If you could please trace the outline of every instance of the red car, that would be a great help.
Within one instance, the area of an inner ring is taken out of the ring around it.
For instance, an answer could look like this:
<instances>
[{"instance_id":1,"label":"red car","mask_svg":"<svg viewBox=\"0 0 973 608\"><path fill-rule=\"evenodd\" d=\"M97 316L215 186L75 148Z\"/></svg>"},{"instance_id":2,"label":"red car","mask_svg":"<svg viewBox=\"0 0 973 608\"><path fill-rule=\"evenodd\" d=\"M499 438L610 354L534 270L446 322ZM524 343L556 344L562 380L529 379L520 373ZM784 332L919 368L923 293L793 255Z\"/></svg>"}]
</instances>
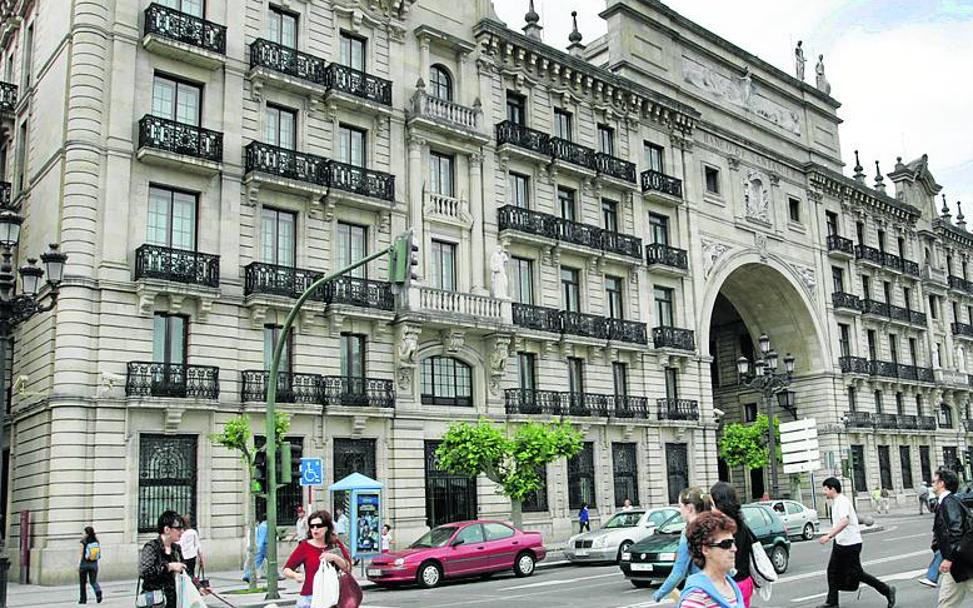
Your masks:
<instances>
[{"instance_id":1,"label":"red car","mask_svg":"<svg viewBox=\"0 0 973 608\"><path fill-rule=\"evenodd\" d=\"M512 569L517 577L526 577L534 573L536 563L547 556L540 533L520 531L504 523L493 521L474 520L447 524L435 528L426 533L405 550L376 556L367 567L367 578L380 586L415 582L423 588L434 588L445 578L487 575Z\"/></svg>"}]
</instances>

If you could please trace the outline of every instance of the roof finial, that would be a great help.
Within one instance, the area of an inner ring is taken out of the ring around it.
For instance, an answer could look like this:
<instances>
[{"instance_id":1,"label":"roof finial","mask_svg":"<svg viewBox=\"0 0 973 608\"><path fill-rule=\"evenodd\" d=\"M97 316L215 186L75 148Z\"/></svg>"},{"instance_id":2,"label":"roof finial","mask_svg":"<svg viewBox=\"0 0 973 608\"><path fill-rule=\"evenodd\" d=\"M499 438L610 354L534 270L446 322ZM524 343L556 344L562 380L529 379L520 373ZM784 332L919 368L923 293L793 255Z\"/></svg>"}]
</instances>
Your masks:
<instances>
[{"instance_id":1,"label":"roof finial","mask_svg":"<svg viewBox=\"0 0 973 608\"><path fill-rule=\"evenodd\" d=\"M539 24L540 18L539 14L535 11L533 0L529 0L529 9L525 16L526 25L523 29L525 35L529 38L537 40L541 40L541 31L543 28Z\"/></svg>"},{"instance_id":2,"label":"roof finial","mask_svg":"<svg viewBox=\"0 0 973 608\"><path fill-rule=\"evenodd\" d=\"M875 161L876 170L876 174L874 182L874 188L884 193L885 191L885 187L884 180L882 176L878 160Z\"/></svg>"},{"instance_id":3,"label":"roof finial","mask_svg":"<svg viewBox=\"0 0 973 608\"><path fill-rule=\"evenodd\" d=\"M577 11L572 11L571 14L573 22L573 29L568 38L570 43L568 47L568 52L572 55L579 57L581 57L583 53L581 52L585 49L585 45L581 44L582 36L578 29L577 20Z\"/></svg>"},{"instance_id":4,"label":"roof finial","mask_svg":"<svg viewBox=\"0 0 973 608\"><path fill-rule=\"evenodd\" d=\"M854 179L859 182L864 183L865 175L863 172L863 168L860 163L859 156L859 151L856 149L854 152L855 156Z\"/></svg>"},{"instance_id":5,"label":"roof finial","mask_svg":"<svg viewBox=\"0 0 973 608\"><path fill-rule=\"evenodd\" d=\"M902 162L902 156L897 156L896 159L895 171L899 171L903 169L905 169L905 165Z\"/></svg>"},{"instance_id":6,"label":"roof finial","mask_svg":"<svg viewBox=\"0 0 973 608\"><path fill-rule=\"evenodd\" d=\"M966 226L965 218L964 218L961 207L961 201L957 201L957 207L958 211L956 219L956 225L961 229L965 230Z\"/></svg>"},{"instance_id":7,"label":"roof finial","mask_svg":"<svg viewBox=\"0 0 973 608\"><path fill-rule=\"evenodd\" d=\"M948 222L951 216L948 205L946 199L945 192L942 195L943 206L941 210L941 214L942 218Z\"/></svg>"}]
</instances>

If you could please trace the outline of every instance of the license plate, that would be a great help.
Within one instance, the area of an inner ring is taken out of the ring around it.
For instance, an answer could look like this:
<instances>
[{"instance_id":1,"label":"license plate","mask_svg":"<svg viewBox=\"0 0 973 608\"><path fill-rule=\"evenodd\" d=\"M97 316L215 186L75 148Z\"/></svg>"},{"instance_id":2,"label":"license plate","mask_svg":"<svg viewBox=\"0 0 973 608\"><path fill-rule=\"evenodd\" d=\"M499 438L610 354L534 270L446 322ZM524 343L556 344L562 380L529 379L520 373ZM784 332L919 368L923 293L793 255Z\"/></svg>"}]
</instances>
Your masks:
<instances>
[{"instance_id":1,"label":"license plate","mask_svg":"<svg viewBox=\"0 0 973 608\"><path fill-rule=\"evenodd\" d=\"M369 577L379 577L383 574L381 569L374 568L370 568L366 570Z\"/></svg>"},{"instance_id":2,"label":"license plate","mask_svg":"<svg viewBox=\"0 0 973 608\"><path fill-rule=\"evenodd\" d=\"M653 564L635 563L631 564L631 571L640 571L644 572L653 570Z\"/></svg>"},{"instance_id":3,"label":"license plate","mask_svg":"<svg viewBox=\"0 0 973 608\"><path fill-rule=\"evenodd\" d=\"M582 549L578 549L575 554L580 557L587 556L589 552L586 550Z\"/></svg>"}]
</instances>

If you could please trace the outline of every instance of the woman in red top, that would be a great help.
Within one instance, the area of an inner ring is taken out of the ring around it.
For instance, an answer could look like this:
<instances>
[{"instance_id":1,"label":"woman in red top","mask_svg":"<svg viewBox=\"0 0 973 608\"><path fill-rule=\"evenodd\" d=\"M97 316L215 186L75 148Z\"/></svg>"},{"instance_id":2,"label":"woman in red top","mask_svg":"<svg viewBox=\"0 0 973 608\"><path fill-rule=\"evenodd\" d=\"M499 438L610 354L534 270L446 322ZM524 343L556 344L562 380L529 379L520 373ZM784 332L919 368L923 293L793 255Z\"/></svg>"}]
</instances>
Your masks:
<instances>
[{"instance_id":1,"label":"woman in red top","mask_svg":"<svg viewBox=\"0 0 973 608\"><path fill-rule=\"evenodd\" d=\"M329 562L335 567L350 574L350 564L345 558L337 536L334 531L334 525L331 514L327 511L322 510L312 513L308 518L308 532L307 539L300 542L288 559L283 570L284 576L303 584L295 608L309 608L313 591L313 583L314 575L321 564ZM295 571L303 566L303 572Z\"/></svg>"}]
</instances>

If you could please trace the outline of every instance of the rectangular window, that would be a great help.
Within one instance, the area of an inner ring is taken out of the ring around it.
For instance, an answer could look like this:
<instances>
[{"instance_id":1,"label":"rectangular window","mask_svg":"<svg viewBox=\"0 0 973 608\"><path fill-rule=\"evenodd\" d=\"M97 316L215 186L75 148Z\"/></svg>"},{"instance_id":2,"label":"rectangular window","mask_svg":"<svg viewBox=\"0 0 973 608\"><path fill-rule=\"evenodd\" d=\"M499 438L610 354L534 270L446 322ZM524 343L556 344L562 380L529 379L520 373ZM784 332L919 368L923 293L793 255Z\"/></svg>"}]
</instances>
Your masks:
<instances>
[{"instance_id":1,"label":"rectangular window","mask_svg":"<svg viewBox=\"0 0 973 608\"><path fill-rule=\"evenodd\" d=\"M749 423L755 422L757 417L758 412L756 403L749 403L744 405L744 422Z\"/></svg>"},{"instance_id":2,"label":"rectangular window","mask_svg":"<svg viewBox=\"0 0 973 608\"><path fill-rule=\"evenodd\" d=\"M285 440L289 443L291 451L291 468L292 482L277 489L277 526L293 525L293 516L297 507L303 503L303 488L300 484L301 475L300 468L300 460L303 455L303 437L297 436L285 436ZM266 442L264 435L256 435L254 439L254 445L257 451L254 463L260 477L266 479L266 452L262 449ZM267 510L265 498L258 496L255 502L257 521L265 520Z\"/></svg>"},{"instance_id":3,"label":"rectangular window","mask_svg":"<svg viewBox=\"0 0 973 608\"><path fill-rule=\"evenodd\" d=\"M522 390L535 390L536 386L536 361L534 353L517 352L518 374L518 388Z\"/></svg>"},{"instance_id":4,"label":"rectangular window","mask_svg":"<svg viewBox=\"0 0 973 608\"><path fill-rule=\"evenodd\" d=\"M894 334L889 334L889 344L891 359L893 363L898 363L898 345L897 336Z\"/></svg>"},{"instance_id":5,"label":"rectangular window","mask_svg":"<svg viewBox=\"0 0 973 608\"><path fill-rule=\"evenodd\" d=\"M867 345L869 357L870 360L877 360L876 335L875 330L869 328L866 332Z\"/></svg>"},{"instance_id":6,"label":"rectangular window","mask_svg":"<svg viewBox=\"0 0 973 608\"><path fill-rule=\"evenodd\" d=\"M649 218L652 243L668 246L670 242L669 235L669 218L666 216L650 213Z\"/></svg>"},{"instance_id":7,"label":"rectangular window","mask_svg":"<svg viewBox=\"0 0 973 608\"><path fill-rule=\"evenodd\" d=\"M511 172L509 175L509 187L510 193L509 203L517 208L530 209L530 182L528 176Z\"/></svg>"},{"instance_id":8,"label":"rectangular window","mask_svg":"<svg viewBox=\"0 0 973 608\"><path fill-rule=\"evenodd\" d=\"M884 413L883 402L883 396L881 390L875 390L874 393L874 405L876 413Z\"/></svg>"},{"instance_id":9,"label":"rectangular window","mask_svg":"<svg viewBox=\"0 0 973 608\"><path fill-rule=\"evenodd\" d=\"M340 39L340 56L339 60L340 64L362 72L366 71L366 39L345 32L341 32Z\"/></svg>"},{"instance_id":10,"label":"rectangular window","mask_svg":"<svg viewBox=\"0 0 973 608\"><path fill-rule=\"evenodd\" d=\"M196 227L197 195L150 185L149 192L149 203L147 212L146 241L150 244L191 251L196 251Z\"/></svg>"},{"instance_id":11,"label":"rectangular window","mask_svg":"<svg viewBox=\"0 0 973 608\"><path fill-rule=\"evenodd\" d=\"M527 513L536 512L546 512L548 508L547 471L546 466L537 466L536 470L539 480L540 486L538 490L528 493L525 497L522 503L522 511Z\"/></svg>"},{"instance_id":12,"label":"rectangular window","mask_svg":"<svg viewBox=\"0 0 973 608\"><path fill-rule=\"evenodd\" d=\"M19 130L16 145L15 159L16 165L15 169L17 177L17 192L23 192L26 186L28 173L27 159L27 149L28 123L26 119L21 124Z\"/></svg>"},{"instance_id":13,"label":"rectangular window","mask_svg":"<svg viewBox=\"0 0 973 608\"><path fill-rule=\"evenodd\" d=\"M32 23L26 29L23 57L22 58L22 70L21 91L26 91L32 84L33 57L34 45L34 24Z\"/></svg>"},{"instance_id":14,"label":"rectangular window","mask_svg":"<svg viewBox=\"0 0 973 608\"><path fill-rule=\"evenodd\" d=\"M892 490L893 488L889 446L885 445L878 445L878 461L880 476L880 484L882 489Z\"/></svg>"},{"instance_id":15,"label":"rectangular window","mask_svg":"<svg viewBox=\"0 0 973 608\"><path fill-rule=\"evenodd\" d=\"M834 292L844 292L843 277L843 268L832 266L832 272L833 284Z\"/></svg>"},{"instance_id":16,"label":"rectangular window","mask_svg":"<svg viewBox=\"0 0 973 608\"><path fill-rule=\"evenodd\" d=\"M666 398L668 399L675 400L679 398L678 383L678 368L672 367L666 367L664 371Z\"/></svg>"},{"instance_id":17,"label":"rectangular window","mask_svg":"<svg viewBox=\"0 0 973 608\"><path fill-rule=\"evenodd\" d=\"M788 200L788 209L789 217L790 221L795 222L800 222L800 200L795 198L789 197Z\"/></svg>"},{"instance_id":18,"label":"rectangular window","mask_svg":"<svg viewBox=\"0 0 973 608\"><path fill-rule=\"evenodd\" d=\"M204 17L204 0L163 0L161 4L184 13L197 17L202 18Z\"/></svg>"},{"instance_id":19,"label":"rectangular window","mask_svg":"<svg viewBox=\"0 0 973 608\"><path fill-rule=\"evenodd\" d=\"M365 357L366 336L358 334L346 333L341 333L341 357L340 361L341 367L341 375L346 378L362 379L366 376ZM364 390L359 390L358 394Z\"/></svg>"},{"instance_id":20,"label":"rectangular window","mask_svg":"<svg viewBox=\"0 0 973 608\"><path fill-rule=\"evenodd\" d=\"M903 297L904 305L906 309L911 310L912 306L911 301L911 290L907 287L903 287Z\"/></svg>"},{"instance_id":21,"label":"rectangular window","mask_svg":"<svg viewBox=\"0 0 973 608\"><path fill-rule=\"evenodd\" d=\"M909 346L910 364L914 366L918 366L917 349L917 342L916 338L912 338L910 337L908 342Z\"/></svg>"},{"instance_id":22,"label":"rectangular window","mask_svg":"<svg viewBox=\"0 0 973 608\"><path fill-rule=\"evenodd\" d=\"M606 231L615 233L619 232L618 203L619 202L607 199L602 199L601 207L602 213L603 226Z\"/></svg>"},{"instance_id":23,"label":"rectangular window","mask_svg":"<svg viewBox=\"0 0 973 608\"><path fill-rule=\"evenodd\" d=\"M969 324L973 324L973 306L967 305L967 321Z\"/></svg>"},{"instance_id":24,"label":"rectangular window","mask_svg":"<svg viewBox=\"0 0 973 608\"><path fill-rule=\"evenodd\" d=\"M506 97L507 120L518 125L526 126L526 98L522 95L508 91Z\"/></svg>"},{"instance_id":25,"label":"rectangular window","mask_svg":"<svg viewBox=\"0 0 973 608\"><path fill-rule=\"evenodd\" d=\"M951 305L953 317L954 322L960 322L960 318L958 304L957 302L953 301Z\"/></svg>"},{"instance_id":26,"label":"rectangular window","mask_svg":"<svg viewBox=\"0 0 973 608\"><path fill-rule=\"evenodd\" d=\"M450 291L456 291L456 245L451 243L436 240L432 240L431 268L432 282L434 288Z\"/></svg>"},{"instance_id":27,"label":"rectangular window","mask_svg":"<svg viewBox=\"0 0 973 608\"><path fill-rule=\"evenodd\" d=\"M265 370L270 370L272 363L275 349L281 334L282 326L271 324L265 324L263 331L263 357ZM283 372L290 373L292 369L293 351L293 333L290 333L284 348L282 354L279 366L279 370Z\"/></svg>"},{"instance_id":28,"label":"rectangular window","mask_svg":"<svg viewBox=\"0 0 973 608\"><path fill-rule=\"evenodd\" d=\"M925 482L929 483L932 479L932 470L930 454L930 446L923 445L919 446L920 456L920 461L921 473Z\"/></svg>"},{"instance_id":29,"label":"rectangular window","mask_svg":"<svg viewBox=\"0 0 973 608\"><path fill-rule=\"evenodd\" d=\"M865 245L865 238L864 234L865 230L864 223L859 221L860 222L856 222L856 232L857 244L861 245Z\"/></svg>"},{"instance_id":30,"label":"rectangular window","mask_svg":"<svg viewBox=\"0 0 973 608\"><path fill-rule=\"evenodd\" d=\"M897 414L901 416L905 414L905 410L903 394L901 392L897 392L895 397L896 403L896 408Z\"/></svg>"},{"instance_id":31,"label":"rectangular window","mask_svg":"<svg viewBox=\"0 0 973 608\"><path fill-rule=\"evenodd\" d=\"M945 268L947 275L952 275L953 261L953 260L952 256L948 255L946 257L946 268Z\"/></svg>"},{"instance_id":32,"label":"rectangular window","mask_svg":"<svg viewBox=\"0 0 973 608\"><path fill-rule=\"evenodd\" d=\"M424 445L425 451L425 489L426 525L431 528L450 522L477 519L477 499L476 478L462 475L455 475L444 472L437 465L435 454L440 442L427 440Z\"/></svg>"},{"instance_id":33,"label":"rectangular window","mask_svg":"<svg viewBox=\"0 0 973 608\"><path fill-rule=\"evenodd\" d=\"M624 319L623 308L623 294L622 290L623 278L605 275L604 286L605 284L606 307L607 317L614 319Z\"/></svg>"},{"instance_id":34,"label":"rectangular window","mask_svg":"<svg viewBox=\"0 0 973 608\"><path fill-rule=\"evenodd\" d=\"M852 494L856 491L864 491L867 489L866 478L866 468L864 454L864 445L851 445L852 473L852 479L853 483Z\"/></svg>"},{"instance_id":35,"label":"rectangular window","mask_svg":"<svg viewBox=\"0 0 973 608\"><path fill-rule=\"evenodd\" d=\"M561 271L562 303L565 311L580 312L580 295L579 272L578 270L561 266Z\"/></svg>"},{"instance_id":36,"label":"rectangular window","mask_svg":"<svg viewBox=\"0 0 973 608\"><path fill-rule=\"evenodd\" d=\"M838 324L839 332L839 338L840 356L847 357L851 355L850 346L850 326L846 324Z\"/></svg>"},{"instance_id":37,"label":"rectangular window","mask_svg":"<svg viewBox=\"0 0 973 608\"><path fill-rule=\"evenodd\" d=\"M870 277L866 275L862 275L861 279L862 283L862 297L865 299L871 299L871 292L870 288L871 284L870 281Z\"/></svg>"},{"instance_id":38,"label":"rectangular window","mask_svg":"<svg viewBox=\"0 0 973 608\"><path fill-rule=\"evenodd\" d=\"M614 156L614 129L604 124L597 125L599 150L603 154Z\"/></svg>"},{"instance_id":39,"label":"rectangular window","mask_svg":"<svg viewBox=\"0 0 973 608\"><path fill-rule=\"evenodd\" d=\"M368 438L357 439L341 438L335 438L333 446L333 461L334 480L339 481L354 473L359 473L373 479L377 479L376 452L376 440ZM349 512L347 507L350 492L335 493L335 506L341 505L345 507L345 513Z\"/></svg>"},{"instance_id":40,"label":"rectangular window","mask_svg":"<svg viewBox=\"0 0 973 608\"><path fill-rule=\"evenodd\" d=\"M265 112L265 131L264 138L266 143L289 150L294 150L296 146L297 112L293 110L271 104L267 104Z\"/></svg>"},{"instance_id":41,"label":"rectangular window","mask_svg":"<svg viewBox=\"0 0 973 608\"><path fill-rule=\"evenodd\" d=\"M263 207L261 217L261 262L283 266L293 267L295 263L296 251L296 215L292 212Z\"/></svg>"},{"instance_id":42,"label":"rectangular window","mask_svg":"<svg viewBox=\"0 0 973 608\"><path fill-rule=\"evenodd\" d=\"M596 505L594 451L592 442L584 442L581 451L576 455L568 460L567 466L568 474L569 509L579 510L584 503L591 507Z\"/></svg>"},{"instance_id":43,"label":"rectangular window","mask_svg":"<svg viewBox=\"0 0 973 608\"><path fill-rule=\"evenodd\" d=\"M339 141L338 160L343 163L359 167L366 167L366 131L343 124L339 126Z\"/></svg>"},{"instance_id":44,"label":"rectangular window","mask_svg":"<svg viewBox=\"0 0 973 608\"><path fill-rule=\"evenodd\" d=\"M153 362L177 365L185 364L187 357L187 348L188 320L186 316L163 313L155 313L153 329Z\"/></svg>"},{"instance_id":45,"label":"rectangular window","mask_svg":"<svg viewBox=\"0 0 973 608\"><path fill-rule=\"evenodd\" d=\"M668 504L674 504L678 503L678 498L681 491L689 486L688 445L685 443L666 443L665 447L668 499Z\"/></svg>"},{"instance_id":46,"label":"rectangular window","mask_svg":"<svg viewBox=\"0 0 973 608\"><path fill-rule=\"evenodd\" d=\"M644 141L643 146L647 169L660 173L664 173L664 147Z\"/></svg>"},{"instance_id":47,"label":"rectangular window","mask_svg":"<svg viewBox=\"0 0 973 608\"><path fill-rule=\"evenodd\" d=\"M897 250L899 257L906 259L905 250L905 239L901 237L897 237ZM906 487L912 487L911 486Z\"/></svg>"},{"instance_id":48,"label":"rectangular window","mask_svg":"<svg viewBox=\"0 0 973 608\"><path fill-rule=\"evenodd\" d=\"M719 170L713 167L706 166L704 170L706 192L717 195L720 195L720 177Z\"/></svg>"},{"instance_id":49,"label":"rectangular window","mask_svg":"<svg viewBox=\"0 0 973 608\"><path fill-rule=\"evenodd\" d=\"M432 192L443 196L454 197L454 156L431 151L429 156L430 170L430 180Z\"/></svg>"},{"instance_id":50,"label":"rectangular window","mask_svg":"<svg viewBox=\"0 0 973 608\"><path fill-rule=\"evenodd\" d=\"M825 211L826 219L826 226L828 235L835 235L835 236L839 234L838 217L836 213L829 211Z\"/></svg>"},{"instance_id":51,"label":"rectangular window","mask_svg":"<svg viewBox=\"0 0 973 608\"><path fill-rule=\"evenodd\" d=\"M175 510L179 513L191 515L195 519L198 514L196 503L197 435L139 434L138 486L138 507L137 524L139 533L156 533L159 516L166 510Z\"/></svg>"},{"instance_id":52,"label":"rectangular window","mask_svg":"<svg viewBox=\"0 0 973 608\"><path fill-rule=\"evenodd\" d=\"M564 110L555 108L554 113L554 133L556 137L569 141L572 141L572 114Z\"/></svg>"},{"instance_id":53,"label":"rectangular window","mask_svg":"<svg viewBox=\"0 0 973 608\"><path fill-rule=\"evenodd\" d=\"M337 226L336 253L336 269L343 268L367 255L367 227L343 222L339 222ZM366 278L366 266L362 265L347 273L349 277Z\"/></svg>"},{"instance_id":54,"label":"rectangular window","mask_svg":"<svg viewBox=\"0 0 973 608\"><path fill-rule=\"evenodd\" d=\"M533 272L533 261L528 259L513 257L510 264L512 275L512 296L514 301L518 303L531 305L534 301Z\"/></svg>"},{"instance_id":55,"label":"rectangular window","mask_svg":"<svg viewBox=\"0 0 973 608\"><path fill-rule=\"evenodd\" d=\"M942 367L943 365L943 347L942 343L936 342L936 360L935 365Z\"/></svg>"},{"instance_id":56,"label":"rectangular window","mask_svg":"<svg viewBox=\"0 0 973 608\"><path fill-rule=\"evenodd\" d=\"M674 327L673 289L660 287L655 287L653 291L656 308L656 316L659 326L668 327Z\"/></svg>"},{"instance_id":57,"label":"rectangular window","mask_svg":"<svg viewBox=\"0 0 973 608\"><path fill-rule=\"evenodd\" d=\"M270 41L289 48L297 48L297 30L298 16L294 14L274 6L270 6L268 14L268 29L267 36Z\"/></svg>"},{"instance_id":58,"label":"rectangular window","mask_svg":"<svg viewBox=\"0 0 973 608\"><path fill-rule=\"evenodd\" d=\"M893 302L891 287L891 283L887 281L883 281L883 296L886 303L892 304Z\"/></svg>"},{"instance_id":59,"label":"rectangular window","mask_svg":"<svg viewBox=\"0 0 973 608\"><path fill-rule=\"evenodd\" d=\"M627 366L625 363L617 362L612 362L613 383L615 395L622 399L628 395L627 388L628 384L627 379Z\"/></svg>"},{"instance_id":60,"label":"rectangular window","mask_svg":"<svg viewBox=\"0 0 973 608\"><path fill-rule=\"evenodd\" d=\"M152 115L185 124L199 126L201 121L201 110L202 90L200 86L156 73L153 80Z\"/></svg>"},{"instance_id":61,"label":"rectangular window","mask_svg":"<svg viewBox=\"0 0 973 608\"><path fill-rule=\"evenodd\" d=\"M886 245L885 232L880 229L877 232L877 242L879 251L884 253Z\"/></svg>"},{"instance_id":62,"label":"rectangular window","mask_svg":"<svg viewBox=\"0 0 973 608\"><path fill-rule=\"evenodd\" d=\"M849 411L853 412L857 411L856 391L855 387L848 387L847 392L847 397L848 401Z\"/></svg>"},{"instance_id":63,"label":"rectangular window","mask_svg":"<svg viewBox=\"0 0 973 608\"><path fill-rule=\"evenodd\" d=\"M564 187L558 187L557 192L561 217L566 220L572 221L576 221L575 195L575 191Z\"/></svg>"},{"instance_id":64,"label":"rectangular window","mask_svg":"<svg viewBox=\"0 0 973 608\"><path fill-rule=\"evenodd\" d=\"M612 443L612 451L615 507L622 507L627 498L633 505L639 505L637 454L637 445L633 443Z\"/></svg>"},{"instance_id":65,"label":"rectangular window","mask_svg":"<svg viewBox=\"0 0 973 608\"><path fill-rule=\"evenodd\" d=\"M937 296L930 294L928 297L928 302L929 310L930 314L933 319L938 319L938 315Z\"/></svg>"},{"instance_id":66,"label":"rectangular window","mask_svg":"<svg viewBox=\"0 0 973 608\"><path fill-rule=\"evenodd\" d=\"M917 414L916 415L920 417L924 415L924 410L922 396L921 394L916 394L915 399L916 410Z\"/></svg>"},{"instance_id":67,"label":"rectangular window","mask_svg":"<svg viewBox=\"0 0 973 608\"><path fill-rule=\"evenodd\" d=\"M962 278L965 280L967 278L968 262L964 259L961 263Z\"/></svg>"},{"instance_id":68,"label":"rectangular window","mask_svg":"<svg viewBox=\"0 0 973 608\"><path fill-rule=\"evenodd\" d=\"M584 393L584 360L576 357L567 357L568 387L569 392L578 395Z\"/></svg>"}]
</instances>

